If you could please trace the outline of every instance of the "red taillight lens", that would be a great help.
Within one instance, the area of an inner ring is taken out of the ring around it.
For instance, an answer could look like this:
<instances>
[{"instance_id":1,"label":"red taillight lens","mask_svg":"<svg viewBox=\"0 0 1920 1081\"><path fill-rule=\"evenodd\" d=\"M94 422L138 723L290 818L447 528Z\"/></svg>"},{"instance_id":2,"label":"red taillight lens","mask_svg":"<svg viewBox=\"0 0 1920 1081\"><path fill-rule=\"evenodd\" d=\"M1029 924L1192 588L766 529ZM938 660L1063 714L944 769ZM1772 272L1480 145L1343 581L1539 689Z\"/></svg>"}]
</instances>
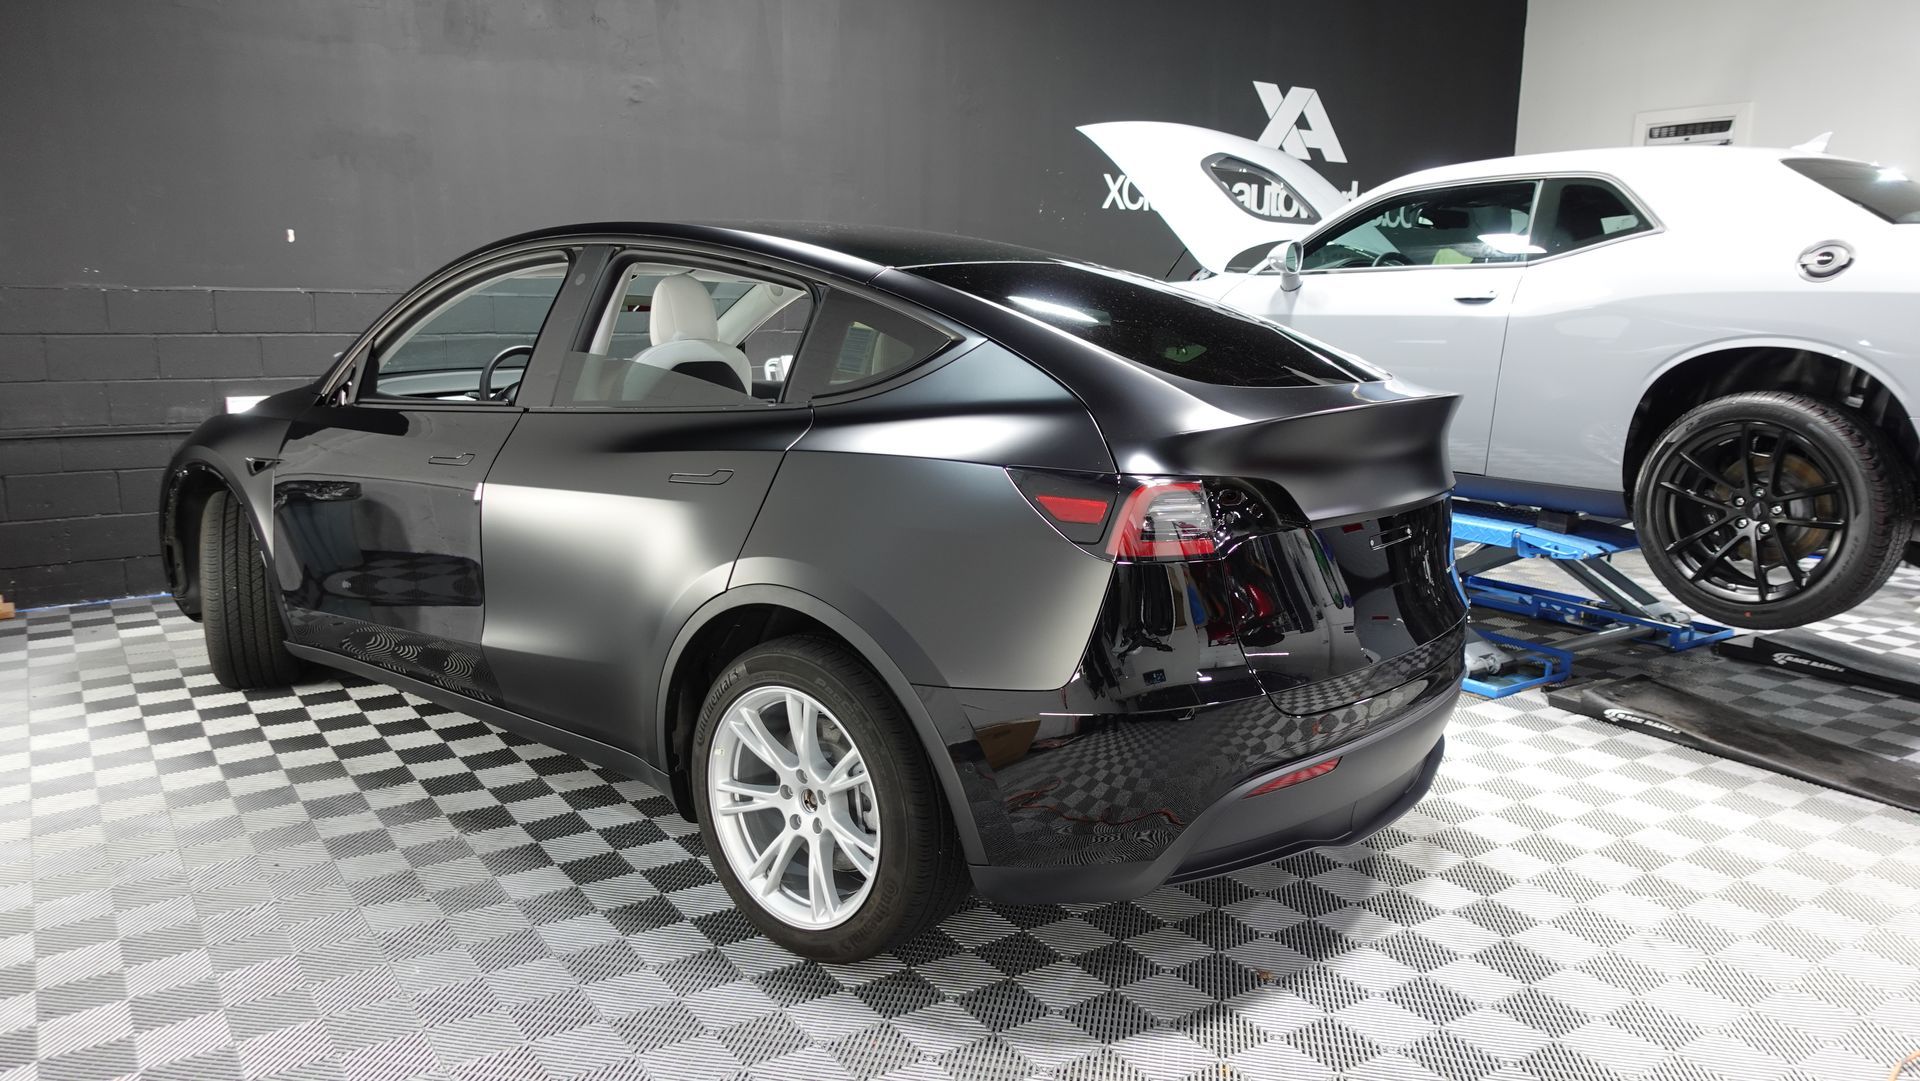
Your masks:
<instances>
[{"instance_id":1,"label":"red taillight lens","mask_svg":"<svg viewBox=\"0 0 1920 1081\"><path fill-rule=\"evenodd\" d=\"M1332 772L1340 764L1340 758L1335 757L1298 770L1292 771L1269 780L1247 794L1245 799L1270 793Z\"/></svg>"},{"instance_id":2,"label":"red taillight lens","mask_svg":"<svg viewBox=\"0 0 1920 1081\"><path fill-rule=\"evenodd\" d=\"M1111 505L1110 500L1041 494L1033 498L1049 515L1059 522L1073 524L1095 524L1103 522Z\"/></svg>"},{"instance_id":3,"label":"red taillight lens","mask_svg":"<svg viewBox=\"0 0 1920 1081\"><path fill-rule=\"evenodd\" d=\"M1101 474L1010 466L1005 473L1038 514L1060 535L1089 551L1122 561L1175 562L1219 559L1240 538L1303 524L1290 498L1274 484L1235 478Z\"/></svg>"},{"instance_id":4,"label":"red taillight lens","mask_svg":"<svg viewBox=\"0 0 1920 1081\"><path fill-rule=\"evenodd\" d=\"M1126 498L1108 543L1108 552L1120 559L1157 560L1179 560L1207 557L1215 553L1214 523L1203 484L1196 481L1146 480Z\"/></svg>"}]
</instances>

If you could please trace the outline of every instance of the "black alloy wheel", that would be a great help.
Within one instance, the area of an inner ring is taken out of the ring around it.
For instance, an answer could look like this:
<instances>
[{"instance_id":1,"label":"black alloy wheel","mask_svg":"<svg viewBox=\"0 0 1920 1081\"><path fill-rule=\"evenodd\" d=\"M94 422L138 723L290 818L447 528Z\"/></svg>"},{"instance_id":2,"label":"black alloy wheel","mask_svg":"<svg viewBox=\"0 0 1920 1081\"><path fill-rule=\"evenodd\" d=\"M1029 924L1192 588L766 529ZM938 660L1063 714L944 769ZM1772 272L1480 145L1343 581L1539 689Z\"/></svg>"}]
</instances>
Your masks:
<instances>
[{"instance_id":1,"label":"black alloy wheel","mask_svg":"<svg viewBox=\"0 0 1920 1081\"><path fill-rule=\"evenodd\" d=\"M1717 620L1763 629L1799 626L1847 610L1877 589L1898 565L1911 529L1912 493L1892 449L1879 432L1846 410L1812 398L1778 392L1757 392L1716 399L1688 412L1663 434L1644 465L1637 488L1634 512L1650 567L1682 604Z\"/></svg>"}]
</instances>

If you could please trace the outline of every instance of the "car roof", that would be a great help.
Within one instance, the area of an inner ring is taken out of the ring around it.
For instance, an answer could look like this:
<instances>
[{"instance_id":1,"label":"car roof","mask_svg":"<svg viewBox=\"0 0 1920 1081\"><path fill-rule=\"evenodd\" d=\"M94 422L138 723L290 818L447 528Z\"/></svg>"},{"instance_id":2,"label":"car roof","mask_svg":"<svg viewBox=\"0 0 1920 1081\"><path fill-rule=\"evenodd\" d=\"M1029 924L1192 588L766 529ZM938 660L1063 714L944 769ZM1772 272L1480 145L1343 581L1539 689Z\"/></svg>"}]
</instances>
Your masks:
<instances>
[{"instance_id":1,"label":"car roof","mask_svg":"<svg viewBox=\"0 0 1920 1081\"><path fill-rule=\"evenodd\" d=\"M1783 148L1679 145L1673 146L1599 148L1520 155L1459 163L1422 170L1397 177L1371 190L1368 195L1436 184L1512 175L1568 173L1597 173L1616 176L1630 183L1641 179L1658 180L1689 175L1720 175L1752 169L1764 163L1793 158L1836 158L1832 155Z\"/></svg>"},{"instance_id":2,"label":"car roof","mask_svg":"<svg viewBox=\"0 0 1920 1081\"><path fill-rule=\"evenodd\" d=\"M525 233L490 244L462 258L461 262L499 249L568 238L681 240L722 246L778 258L849 277L868 279L883 270L948 263L1007 261L1051 261L1065 257L1018 245L938 232L880 226L803 222L730 221L698 222L615 221L557 226Z\"/></svg>"},{"instance_id":3,"label":"car roof","mask_svg":"<svg viewBox=\"0 0 1920 1081\"><path fill-rule=\"evenodd\" d=\"M813 245L862 258L881 266L894 268L949 263L1003 261L1044 261L1062 258L1052 253L1010 243L934 231L880 226L803 222L712 222L716 227Z\"/></svg>"}]
</instances>

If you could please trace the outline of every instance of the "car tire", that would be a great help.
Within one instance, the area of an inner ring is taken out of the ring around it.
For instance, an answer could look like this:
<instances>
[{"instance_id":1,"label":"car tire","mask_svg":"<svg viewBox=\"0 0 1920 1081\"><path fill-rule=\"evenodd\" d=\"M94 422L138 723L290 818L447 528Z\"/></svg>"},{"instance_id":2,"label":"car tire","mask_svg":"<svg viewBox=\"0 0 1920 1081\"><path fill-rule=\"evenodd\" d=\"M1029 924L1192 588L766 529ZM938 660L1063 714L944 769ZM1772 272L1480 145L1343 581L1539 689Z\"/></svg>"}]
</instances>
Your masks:
<instances>
[{"instance_id":1,"label":"car tire","mask_svg":"<svg viewBox=\"0 0 1920 1081\"><path fill-rule=\"evenodd\" d=\"M692 742L693 791L706 853L737 907L768 937L800 956L835 964L866 959L909 940L953 911L971 885L951 815L926 753L898 702L872 670L842 646L818 636L791 636L757 645L729 664L708 690ZM812 717L818 752L810 769L801 767L799 730L790 723L798 704L802 717ZM862 846L869 842L877 851L869 861ZM779 747L755 749L767 737ZM819 889L823 863L828 889Z\"/></svg>"},{"instance_id":2,"label":"car tire","mask_svg":"<svg viewBox=\"0 0 1920 1081\"><path fill-rule=\"evenodd\" d=\"M1684 607L1717 621L1755 629L1798 628L1853 608L1884 584L1901 562L1913 530L1914 496L1904 462L1882 433L1851 410L1806 395L1770 391L1735 394L1709 401L1684 414L1659 436L1642 466L1634 494L1634 518L1648 565Z\"/></svg>"},{"instance_id":3,"label":"car tire","mask_svg":"<svg viewBox=\"0 0 1920 1081\"><path fill-rule=\"evenodd\" d=\"M284 622L276 599L271 594L267 563L242 505L226 490L212 493L203 510L200 529L200 582L204 638L213 673L220 684L237 690L283 686L296 682L302 671L301 663L286 650Z\"/></svg>"}]
</instances>

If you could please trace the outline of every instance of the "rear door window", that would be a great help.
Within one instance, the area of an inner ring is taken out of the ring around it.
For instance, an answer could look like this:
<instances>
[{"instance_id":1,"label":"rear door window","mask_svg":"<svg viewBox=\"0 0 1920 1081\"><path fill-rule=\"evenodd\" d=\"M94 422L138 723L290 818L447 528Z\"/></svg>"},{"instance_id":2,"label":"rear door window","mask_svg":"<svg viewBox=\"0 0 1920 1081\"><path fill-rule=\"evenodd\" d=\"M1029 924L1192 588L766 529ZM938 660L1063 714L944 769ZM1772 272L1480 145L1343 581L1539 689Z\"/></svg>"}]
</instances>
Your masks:
<instances>
[{"instance_id":1,"label":"rear door window","mask_svg":"<svg viewBox=\"0 0 1920 1081\"><path fill-rule=\"evenodd\" d=\"M1007 262L935 265L916 268L914 273L994 302L1157 371L1205 383L1249 387L1295 387L1359 382L1374 378L1291 336L1276 324L1205 302L1161 283L1123 272L1065 263Z\"/></svg>"},{"instance_id":2,"label":"rear door window","mask_svg":"<svg viewBox=\"0 0 1920 1081\"><path fill-rule=\"evenodd\" d=\"M611 288L584 349L568 353L561 364L554 407L602 410L633 408L746 408L779 403L787 381L793 345L803 337L813 309L813 291L797 281L777 279L755 271L669 261L641 252L617 261L609 272Z\"/></svg>"}]
</instances>

